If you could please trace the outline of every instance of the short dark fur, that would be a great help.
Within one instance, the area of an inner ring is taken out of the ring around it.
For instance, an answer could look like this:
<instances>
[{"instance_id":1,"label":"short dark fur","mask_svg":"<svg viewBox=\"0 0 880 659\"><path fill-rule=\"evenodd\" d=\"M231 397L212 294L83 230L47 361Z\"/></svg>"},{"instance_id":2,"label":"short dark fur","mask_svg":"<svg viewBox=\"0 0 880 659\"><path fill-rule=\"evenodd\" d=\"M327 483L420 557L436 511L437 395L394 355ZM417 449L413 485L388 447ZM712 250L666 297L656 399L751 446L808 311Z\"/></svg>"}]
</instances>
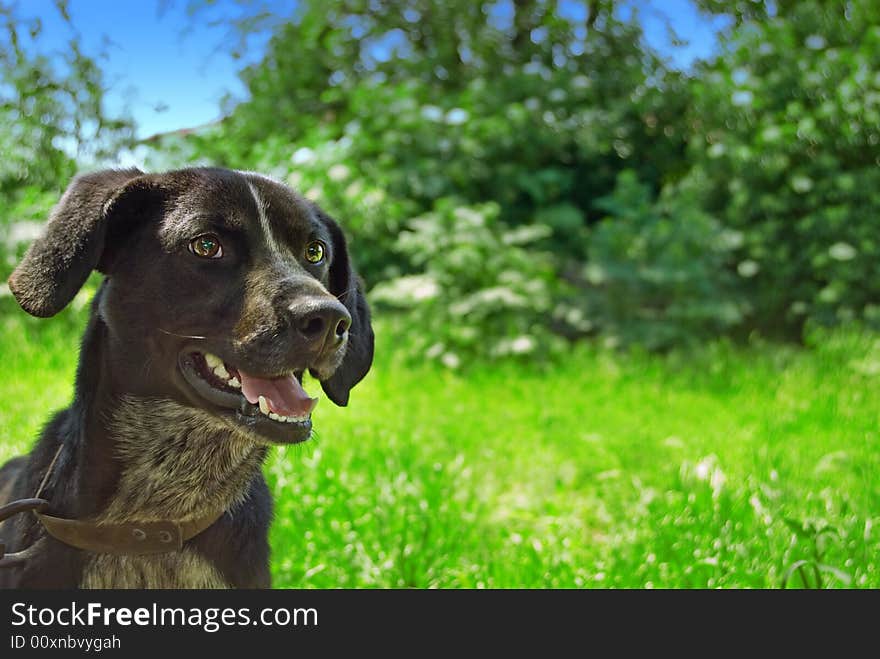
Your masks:
<instances>
[{"instance_id":1,"label":"short dark fur","mask_svg":"<svg viewBox=\"0 0 880 659\"><path fill-rule=\"evenodd\" d=\"M271 498L260 468L273 437L235 423L226 411L215 409L186 385L177 367L177 356L193 342L264 378L309 369L335 404L347 405L350 389L369 371L374 341L369 312L340 227L322 211L281 184L255 174L198 167L155 175L134 170L106 171L76 177L51 215L45 235L34 243L9 280L10 289L26 312L46 318L65 308L95 268L106 275L92 304L90 320L83 336L73 403L50 420L30 454L0 467L0 502L34 496L59 447L63 447L42 495L51 502L50 515L115 522L193 519L217 504L226 512L207 530L186 543L183 552L158 558L118 557L73 549L49 537L32 515L19 515L0 526L0 540L13 552L34 545L39 551L24 567L0 570L0 586L18 588L269 586L268 528L271 520ZM326 339L314 342L297 329L318 307L351 317L346 340L331 350ZM197 258L186 250L193 237L208 231L221 237L226 253L217 263ZM318 266L300 258L306 242L324 240L330 255Z\"/></svg>"}]
</instances>

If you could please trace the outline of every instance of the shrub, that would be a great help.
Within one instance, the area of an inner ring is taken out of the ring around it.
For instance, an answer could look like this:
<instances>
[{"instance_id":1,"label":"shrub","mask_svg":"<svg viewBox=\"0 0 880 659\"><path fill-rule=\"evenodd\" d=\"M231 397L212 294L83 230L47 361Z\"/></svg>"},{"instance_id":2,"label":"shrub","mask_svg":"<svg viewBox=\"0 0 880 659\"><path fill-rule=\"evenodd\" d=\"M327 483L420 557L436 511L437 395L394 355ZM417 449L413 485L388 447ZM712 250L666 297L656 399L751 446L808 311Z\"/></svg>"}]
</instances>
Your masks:
<instances>
[{"instance_id":1,"label":"shrub","mask_svg":"<svg viewBox=\"0 0 880 659\"><path fill-rule=\"evenodd\" d=\"M754 311L749 321L765 328L781 328L799 339L806 320L832 325L855 317L880 322L880 270L880 242L876 233L880 207L880 6L869 0L849 2L846 13L834 4L812 0L787 4L782 12L734 32L721 57L700 72L693 86L692 134L688 158L695 164L686 185L700 192L703 207L744 238L735 255Z\"/></svg>"},{"instance_id":2,"label":"shrub","mask_svg":"<svg viewBox=\"0 0 880 659\"><path fill-rule=\"evenodd\" d=\"M371 294L372 302L405 310L408 344L401 347L412 357L435 359L452 369L475 357L496 358L511 355L541 356L552 348L553 340L547 326L547 318L552 308L555 284L549 255L534 248L535 243L551 234L549 227L538 224L511 229L498 220L499 206L494 203L472 206L458 205L454 199L441 199L432 212L411 220L395 246L421 273L396 278L375 287Z\"/></svg>"},{"instance_id":3,"label":"shrub","mask_svg":"<svg viewBox=\"0 0 880 659\"><path fill-rule=\"evenodd\" d=\"M195 153L222 165L271 171L309 193L343 221L353 238L366 280L373 283L411 272L409 262L391 248L405 219L433 211L435 200L453 196L465 204L498 203L500 220L512 227L538 222L551 228L559 242L554 254L561 270L567 260L583 261L583 242L571 238L600 217L591 202L612 188L617 172L630 167L656 192L668 177L682 171L684 88L681 76L668 70L659 57L642 47L640 23L632 16L624 20L606 3L593 4L590 30L581 19L556 12L551 2L517 2L510 25L489 15L503 8L457 1L451 4L428 3L416 23L394 12L377 14L365 3L355 1L328 12L323 3L301 2L292 19L276 26L263 59L242 74L250 93L210 135L194 135ZM373 42L393 37L379 61ZM380 204L361 203L382 194ZM332 172L348 173L335 181Z\"/></svg>"}]
</instances>

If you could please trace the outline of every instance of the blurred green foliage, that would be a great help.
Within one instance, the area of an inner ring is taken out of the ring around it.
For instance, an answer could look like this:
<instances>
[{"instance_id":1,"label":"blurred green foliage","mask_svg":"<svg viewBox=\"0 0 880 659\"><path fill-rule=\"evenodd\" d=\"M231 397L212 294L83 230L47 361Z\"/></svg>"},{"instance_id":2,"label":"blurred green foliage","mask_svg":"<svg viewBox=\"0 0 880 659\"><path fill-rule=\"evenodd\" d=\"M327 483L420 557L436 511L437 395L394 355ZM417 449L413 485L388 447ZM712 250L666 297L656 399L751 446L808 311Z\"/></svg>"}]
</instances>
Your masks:
<instances>
[{"instance_id":1,"label":"blurred green foliage","mask_svg":"<svg viewBox=\"0 0 880 659\"><path fill-rule=\"evenodd\" d=\"M408 309L407 320L425 332L408 347L417 356L465 354L492 356L530 346L525 352L544 352L552 343L551 331L567 336L582 335L584 310L563 273L577 271L588 257L588 228L604 215L594 201L610 192L620 171L632 170L654 195L682 167L685 144L682 119L687 100L685 79L642 46L638 20L617 18L612 2L594 2L580 14L563 15L552 2L519 1L508 16L500 3L418 2L345 2L328 9L323 3L303 3L293 20L276 28L264 60L242 74L251 94L215 131L193 137L194 156L229 166L256 168L287 180L341 219L352 236L360 270L370 285L380 284L374 301ZM442 281L437 297L393 301L393 294L426 279ZM455 205L491 220L477 231L451 209ZM463 276L458 261L465 244L477 258ZM519 247L504 242L517 228L535 239ZM488 290L494 301L482 310ZM464 317L460 309L470 305L475 308Z\"/></svg>"},{"instance_id":2,"label":"blurred green foliage","mask_svg":"<svg viewBox=\"0 0 880 659\"><path fill-rule=\"evenodd\" d=\"M164 166L198 163L259 170L287 181L344 223L376 305L402 309L420 337L403 347L416 356L454 354L494 356L512 339L548 353L558 338L600 337L609 345L639 344L655 350L690 344L720 334L743 336L752 331L801 340L807 324L880 323L880 247L875 230L880 205L880 8L870 0L778 2L694 0L702 12L730 17L718 54L682 73L645 44L636 3L609 0L579 1L352 0L336 3L298 2L289 17L273 14L246 0L239 0L230 47L241 54L257 29L271 33L264 58L242 70L249 97L227 103L228 116L213 128L156 142ZM39 216L73 170L75 158L62 143L118 145L128 124L103 117L99 68L72 40L67 64L53 67L32 49L12 48L3 60L8 128L0 131L9 159L0 171L0 194L15 195L1 214L5 217ZM487 292L518 303L463 315L454 312ZM7 7L7 39L12 46L28 28L38 37L39 25L17 21ZM437 296L394 297L424 281L442 282ZM217 8L207 0L189 0L195 20ZM464 243L476 257L463 272L459 261ZM531 240L511 246L505 237L520 231ZM471 212L486 220L477 228L461 220Z\"/></svg>"},{"instance_id":3,"label":"blurred green foliage","mask_svg":"<svg viewBox=\"0 0 880 659\"><path fill-rule=\"evenodd\" d=\"M587 240L587 256L580 293L572 302L580 300L584 318L600 318L607 345L637 344L653 349L684 345L722 333L741 322L745 305L739 296L734 275L726 267L731 252L742 240L741 234L728 230L680 191L653 200L648 188L629 170L620 174L613 193L597 200L595 204L609 215L593 228Z\"/></svg>"},{"instance_id":4,"label":"blurred green foliage","mask_svg":"<svg viewBox=\"0 0 880 659\"><path fill-rule=\"evenodd\" d=\"M0 256L7 256L0 264L0 274L5 279L15 258L32 238L66 184L82 165L109 157L133 140L133 124L125 118L109 116L104 108L105 82L99 65L100 53L93 55L84 51L79 34L70 23L67 0L55 0L54 7L70 30L70 37L60 48L50 49L41 39L43 25L40 17L26 16L16 2L0 0L0 152L3 156L0 160Z\"/></svg>"},{"instance_id":5,"label":"blurred green foliage","mask_svg":"<svg viewBox=\"0 0 880 659\"><path fill-rule=\"evenodd\" d=\"M877 239L880 54L880 9L864 0L839 4L822 2L696 2L701 11L733 17L718 56L683 75L645 46L636 11L623 18L617 2L563 3L535 0L506 3L350 1L333 6L304 2L290 21L277 23L265 58L242 74L251 94L214 133L197 137L195 153L212 161L268 170L298 185L340 217L353 235L363 271L381 305L417 283L455 272L458 251L439 247L467 239L483 258L504 247L490 231L468 232L435 207L450 198L467 207L496 208L501 226L549 231L545 237L518 249L534 251L534 263L549 264L555 277L520 270L540 296L506 315L524 314L515 324L469 318L462 329L491 356L516 327L535 344L547 344L548 330L568 338L599 334L611 345L637 343L653 349L691 343L719 334L753 329L799 339L807 322L880 321ZM455 298L491 288L514 300L520 294L488 264L481 278L433 297L396 300L425 334L410 346L414 354L452 342ZM430 251L404 247L415 234Z\"/></svg>"},{"instance_id":6,"label":"blurred green foliage","mask_svg":"<svg viewBox=\"0 0 880 659\"><path fill-rule=\"evenodd\" d=\"M718 58L702 68L692 84L691 131L687 156L692 168L683 185L701 192L701 206L744 237L734 255L744 291L753 308L748 323L798 335L806 319L829 325L859 317L876 325L880 318L880 241L878 237L880 210L880 4L867 1L839 3L811 2L784 3L775 15L731 34Z\"/></svg>"},{"instance_id":7,"label":"blurred green foliage","mask_svg":"<svg viewBox=\"0 0 880 659\"><path fill-rule=\"evenodd\" d=\"M551 254L534 249L534 245L551 234L553 229L545 225L533 224L512 229L498 221L499 207L494 201L477 207L456 205L450 198L437 203L435 211L411 220L396 242L396 249L422 270L421 274L398 277L373 288L373 301L407 309L407 331L412 334L411 347L416 353L438 361L451 368L457 368L462 362L480 356L496 358L512 355L534 356L548 350L554 344L546 320L553 304L555 287Z\"/></svg>"}]
</instances>

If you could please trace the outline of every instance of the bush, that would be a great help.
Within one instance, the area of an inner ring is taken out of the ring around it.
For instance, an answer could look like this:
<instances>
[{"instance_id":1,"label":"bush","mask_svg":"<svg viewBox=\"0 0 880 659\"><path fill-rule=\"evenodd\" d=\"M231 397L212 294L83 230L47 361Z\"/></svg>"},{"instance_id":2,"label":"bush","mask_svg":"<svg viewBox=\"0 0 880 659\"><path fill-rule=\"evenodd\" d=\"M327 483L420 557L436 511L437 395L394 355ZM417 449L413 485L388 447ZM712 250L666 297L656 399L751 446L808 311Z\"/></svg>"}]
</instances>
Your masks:
<instances>
[{"instance_id":1,"label":"bush","mask_svg":"<svg viewBox=\"0 0 880 659\"><path fill-rule=\"evenodd\" d=\"M304 2L292 20L276 28L264 59L243 74L251 96L235 107L214 133L194 137L194 157L206 155L217 164L272 172L308 193L343 221L357 247L360 267L368 282L374 283L412 272L410 263L391 248L405 220L433 210L436 199L455 197L465 204L498 203L500 220L510 226L531 225L535 220L550 227L559 242L554 254L560 269L584 258L583 241L571 239L601 217L591 203L612 188L617 172L630 167L656 192L668 177L680 172L685 142L681 124L686 101L681 76L667 70L660 58L642 48L640 24L632 17L623 22L604 2L594 6L593 28L585 30L581 19L558 15L551 3L529 0L514 7L515 20L509 26L484 14L489 8L457 0L452 5L428 3L421 21L402 20L398 14L377 14L360 1L329 11L320 3ZM373 42L393 34L405 44L386 51L387 61L373 61Z\"/></svg>"},{"instance_id":2,"label":"bush","mask_svg":"<svg viewBox=\"0 0 880 659\"><path fill-rule=\"evenodd\" d=\"M498 220L499 206L494 203L472 206L458 205L452 198L437 201L434 211L410 221L395 246L421 274L403 276L378 285L371 293L372 302L405 310L408 344L401 347L412 357L438 360L453 369L476 357L496 358L511 355L544 355L552 348L553 340L547 326L547 318L552 307L555 289L552 265L549 254L530 248L551 233L548 227L539 224L511 229Z\"/></svg>"},{"instance_id":3,"label":"bush","mask_svg":"<svg viewBox=\"0 0 880 659\"><path fill-rule=\"evenodd\" d=\"M638 344L651 349L665 348L724 333L743 319L743 307L736 291L736 281L725 266L729 253L743 239L740 235L723 229L719 222L702 212L693 199L673 190L657 202L653 202L649 189L637 179L633 172L622 172L613 193L597 201L597 206L610 214L590 231L587 248L588 259L583 271L584 295L572 303L584 311L578 318L587 318L610 344Z\"/></svg>"},{"instance_id":4,"label":"bush","mask_svg":"<svg viewBox=\"0 0 880 659\"><path fill-rule=\"evenodd\" d=\"M419 245L457 227L474 236L474 253L504 247L503 234L517 228L550 232L527 247L548 246L539 273L524 269L523 280L548 282L546 312L507 305L499 327L485 317L487 342L453 336L430 319L422 324L441 354L499 353L492 340L560 331L570 337L602 334L610 344L635 344L661 349L738 329L762 329L800 339L807 322L833 324L853 318L880 325L880 247L873 221L880 212L880 11L876 2L853 0L845 12L822 0L767 2L696 0L702 11L731 14L720 57L697 65L688 77L670 68L644 44L637 15L606 2L588 3L587 18L559 14L554 3L534 0L513 3L511 21L488 15L501 5L417 3L402 13L374 11L370 2L358 0L328 12L321 3L301 2L291 20L277 24L264 58L243 72L250 94L214 132L194 138L193 158L274 173L320 203L346 227L367 285L384 282L378 300L454 273L439 245ZM456 320L450 289L413 305L411 313ZM481 231L457 225L456 204L488 217ZM467 272L458 292L465 297L492 285ZM565 293L553 275L576 288Z\"/></svg>"},{"instance_id":5,"label":"bush","mask_svg":"<svg viewBox=\"0 0 880 659\"><path fill-rule=\"evenodd\" d=\"M361 156L355 143L358 131L356 126L349 126L339 139L331 139L325 131L316 131L309 139L294 147L279 139L269 140L261 145L256 154L258 159L253 166L257 170L274 176L288 183L296 190L317 203L343 226L348 237L358 270L369 286L404 274L408 267L406 260L393 248L406 220L421 212L419 206L411 200L393 196L364 173Z\"/></svg>"},{"instance_id":6,"label":"bush","mask_svg":"<svg viewBox=\"0 0 880 659\"><path fill-rule=\"evenodd\" d=\"M686 184L700 193L702 206L744 237L735 255L754 311L749 320L760 327L780 329L799 339L806 320L832 325L855 317L880 322L880 242L877 235L877 218L880 214L880 168L878 162L880 139L880 5L870 0L850 1L846 13L834 4L815 0L788 4L779 14L735 31L722 56L700 72L693 86L692 134L688 156L695 165Z\"/></svg>"}]
</instances>

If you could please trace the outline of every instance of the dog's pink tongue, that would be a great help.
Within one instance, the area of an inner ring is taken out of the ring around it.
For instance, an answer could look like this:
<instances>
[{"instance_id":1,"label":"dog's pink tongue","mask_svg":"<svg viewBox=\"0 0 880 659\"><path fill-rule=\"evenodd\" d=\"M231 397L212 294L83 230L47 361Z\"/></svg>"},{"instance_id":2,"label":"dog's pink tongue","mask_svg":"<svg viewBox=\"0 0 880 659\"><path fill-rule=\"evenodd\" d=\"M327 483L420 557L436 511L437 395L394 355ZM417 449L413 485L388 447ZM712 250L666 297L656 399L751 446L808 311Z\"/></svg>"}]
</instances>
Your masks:
<instances>
[{"instance_id":1,"label":"dog's pink tongue","mask_svg":"<svg viewBox=\"0 0 880 659\"><path fill-rule=\"evenodd\" d=\"M239 370L240 379L244 396L251 404L258 404L260 395L265 397L271 411L282 416L291 416L298 417L307 416L317 403L317 399L310 398L294 375L270 379L256 377Z\"/></svg>"}]
</instances>

